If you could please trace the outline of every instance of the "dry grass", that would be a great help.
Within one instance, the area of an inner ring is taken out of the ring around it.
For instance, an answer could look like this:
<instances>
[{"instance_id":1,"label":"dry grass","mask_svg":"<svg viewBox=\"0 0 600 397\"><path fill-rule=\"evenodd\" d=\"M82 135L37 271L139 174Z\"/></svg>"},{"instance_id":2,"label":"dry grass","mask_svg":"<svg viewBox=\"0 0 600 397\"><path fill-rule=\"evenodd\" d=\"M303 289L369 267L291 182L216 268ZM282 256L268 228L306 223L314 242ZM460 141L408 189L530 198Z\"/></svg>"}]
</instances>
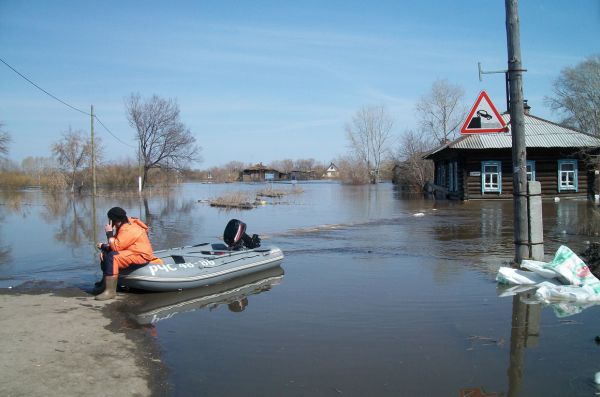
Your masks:
<instances>
[{"instance_id":1,"label":"dry grass","mask_svg":"<svg viewBox=\"0 0 600 397\"><path fill-rule=\"evenodd\" d=\"M34 184L33 178L20 172L6 171L0 173L0 184L3 188L16 189L21 189Z\"/></svg>"},{"instance_id":2,"label":"dry grass","mask_svg":"<svg viewBox=\"0 0 600 397\"><path fill-rule=\"evenodd\" d=\"M281 190L276 190L271 186L257 192L256 195L258 197L262 197L279 198L285 196L287 193Z\"/></svg>"},{"instance_id":3,"label":"dry grass","mask_svg":"<svg viewBox=\"0 0 600 397\"><path fill-rule=\"evenodd\" d=\"M109 164L98 169L97 178L97 185L110 189L137 189L138 185L138 181L139 171L138 167L131 164Z\"/></svg>"},{"instance_id":4,"label":"dry grass","mask_svg":"<svg viewBox=\"0 0 600 397\"><path fill-rule=\"evenodd\" d=\"M292 190L279 190L275 189L271 186L268 187L257 192L255 196L259 197L280 198L292 194L298 194L303 193L303 189L297 186L293 186Z\"/></svg>"},{"instance_id":5,"label":"dry grass","mask_svg":"<svg viewBox=\"0 0 600 397\"><path fill-rule=\"evenodd\" d=\"M251 209L255 207L254 201L250 199L249 193L245 192L238 191L229 193L223 196L218 197L209 201L210 205L214 207L228 208L247 209Z\"/></svg>"}]
</instances>

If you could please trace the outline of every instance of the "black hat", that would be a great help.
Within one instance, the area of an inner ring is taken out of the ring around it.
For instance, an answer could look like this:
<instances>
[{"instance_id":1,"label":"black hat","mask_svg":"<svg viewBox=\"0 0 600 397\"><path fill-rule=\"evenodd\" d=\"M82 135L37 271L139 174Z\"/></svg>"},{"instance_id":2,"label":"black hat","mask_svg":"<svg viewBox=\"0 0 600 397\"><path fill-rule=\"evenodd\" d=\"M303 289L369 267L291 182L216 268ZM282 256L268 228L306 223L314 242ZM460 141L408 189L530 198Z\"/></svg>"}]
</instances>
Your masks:
<instances>
[{"instance_id":1,"label":"black hat","mask_svg":"<svg viewBox=\"0 0 600 397\"><path fill-rule=\"evenodd\" d=\"M109 210L107 214L108 218L112 221L127 221L127 215L125 210L119 207L114 207Z\"/></svg>"}]
</instances>

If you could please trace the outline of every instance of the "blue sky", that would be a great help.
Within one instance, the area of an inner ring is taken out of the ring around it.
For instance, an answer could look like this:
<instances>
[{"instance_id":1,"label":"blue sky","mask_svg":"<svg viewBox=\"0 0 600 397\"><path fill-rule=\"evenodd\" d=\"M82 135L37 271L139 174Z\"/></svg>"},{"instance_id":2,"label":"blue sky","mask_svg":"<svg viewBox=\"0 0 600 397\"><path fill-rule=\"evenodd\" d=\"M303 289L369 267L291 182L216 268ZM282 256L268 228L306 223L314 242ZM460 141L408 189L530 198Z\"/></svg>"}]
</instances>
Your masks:
<instances>
[{"instance_id":1,"label":"blue sky","mask_svg":"<svg viewBox=\"0 0 600 397\"><path fill-rule=\"evenodd\" d=\"M486 75L481 83L478 78L477 61L487 70L505 70L507 61L504 1L292 1L44 1L0 0L0 57L44 89L85 112L93 105L99 118L124 145L97 124L96 132L104 142L106 160L135 158L134 132L127 122L124 101L131 93L177 99L183 120L202 147L203 162L192 168L206 168L237 160L245 163L285 159L312 158L327 163L348 151L343 127L362 106L385 105L395 121L394 134L416 127L415 104L436 79L444 79L465 89L465 103L469 108L484 88L501 112L505 110L504 75ZM560 119L544 105L544 96L551 95L552 84L562 69L600 52L600 0L521 0L519 4L524 75L524 93L535 115L553 120ZM90 133L90 118L69 108L39 91L0 63L0 120L12 137L9 157L17 162L28 156L50 156L50 147L69 127Z\"/></svg>"}]
</instances>

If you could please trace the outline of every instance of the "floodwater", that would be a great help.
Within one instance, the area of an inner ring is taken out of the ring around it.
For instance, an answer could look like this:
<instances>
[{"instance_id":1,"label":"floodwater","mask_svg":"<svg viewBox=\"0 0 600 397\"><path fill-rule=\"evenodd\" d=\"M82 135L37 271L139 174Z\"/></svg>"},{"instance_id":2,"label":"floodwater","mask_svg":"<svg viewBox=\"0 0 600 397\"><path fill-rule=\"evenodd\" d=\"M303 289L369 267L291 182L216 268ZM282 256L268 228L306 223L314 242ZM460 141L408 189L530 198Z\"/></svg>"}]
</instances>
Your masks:
<instances>
[{"instance_id":1,"label":"floodwater","mask_svg":"<svg viewBox=\"0 0 600 397\"><path fill-rule=\"evenodd\" d=\"M505 296L494 280L498 267L509 263L514 255L512 201L475 201L460 203L401 196L390 184L353 187L330 183L297 184L302 191L248 211L222 211L200 202L235 190L257 191L265 186L248 184L189 184L141 200L137 196L85 198L79 200L38 192L0 193L0 288L32 281L58 282L88 290L100 274L93 242L101 240L106 211L117 204L148 223L155 250L218 240L229 218L240 218L248 224L248 232L263 235L263 244L280 246L286 255L281 267L215 286L177 293L130 294L132 317L156 337L169 372L171 395L246 396L455 396L473 389L499 396L591 396L597 392L593 379L600 366L595 336L600 334L600 306L573 308L568 312L552 306L526 305L527 296ZM562 243L579 253L600 233L595 206L585 201L545 201L543 210L547 260ZM292 190L292 185L280 184L275 189Z\"/></svg>"}]
</instances>

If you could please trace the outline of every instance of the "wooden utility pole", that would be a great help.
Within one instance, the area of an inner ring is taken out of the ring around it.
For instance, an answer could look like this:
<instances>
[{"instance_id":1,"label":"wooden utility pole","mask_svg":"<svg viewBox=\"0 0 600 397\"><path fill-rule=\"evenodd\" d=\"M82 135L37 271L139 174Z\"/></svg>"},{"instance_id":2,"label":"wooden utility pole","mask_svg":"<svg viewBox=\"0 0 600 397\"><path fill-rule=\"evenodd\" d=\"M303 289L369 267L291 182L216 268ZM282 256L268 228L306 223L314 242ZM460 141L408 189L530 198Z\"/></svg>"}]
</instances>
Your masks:
<instances>
[{"instance_id":1,"label":"wooden utility pole","mask_svg":"<svg viewBox=\"0 0 600 397\"><path fill-rule=\"evenodd\" d=\"M92 195L96 197L96 161L94 137L94 108L91 104L91 114L90 112L91 120L91 149L92 183Z\"/></svg>"},{"instance_id":2,"label":"wooden utility pole","mask_svg":"<svg viewBox=\"0 0 600 397\"><path fill-rule=\"evenodd\" d=\"M143 176L142 165L142 155L141 140L141 136L140 138L138 150L138 169L139 173L138 180L138 192L140 193L142 192L143 184L143 179L142 174Z\"/></svg>"},{"instance_id":3,"label":"wooden utility pole","mask_svg":"<svg viewBox=\"0 0 600 397\"><path fill-rule=\"evenodd\" d=\"M514 227L515 263L520 265L522 259L530 257L530 248L528 224L527 191L527 177L525 131L524 118L522 72L520 40L520 30L518 12L518 0L505 0L508 59L508 72L510 100L510 125L512 136L513 195L514 209Z\"/></svg>"}]
</instances>

